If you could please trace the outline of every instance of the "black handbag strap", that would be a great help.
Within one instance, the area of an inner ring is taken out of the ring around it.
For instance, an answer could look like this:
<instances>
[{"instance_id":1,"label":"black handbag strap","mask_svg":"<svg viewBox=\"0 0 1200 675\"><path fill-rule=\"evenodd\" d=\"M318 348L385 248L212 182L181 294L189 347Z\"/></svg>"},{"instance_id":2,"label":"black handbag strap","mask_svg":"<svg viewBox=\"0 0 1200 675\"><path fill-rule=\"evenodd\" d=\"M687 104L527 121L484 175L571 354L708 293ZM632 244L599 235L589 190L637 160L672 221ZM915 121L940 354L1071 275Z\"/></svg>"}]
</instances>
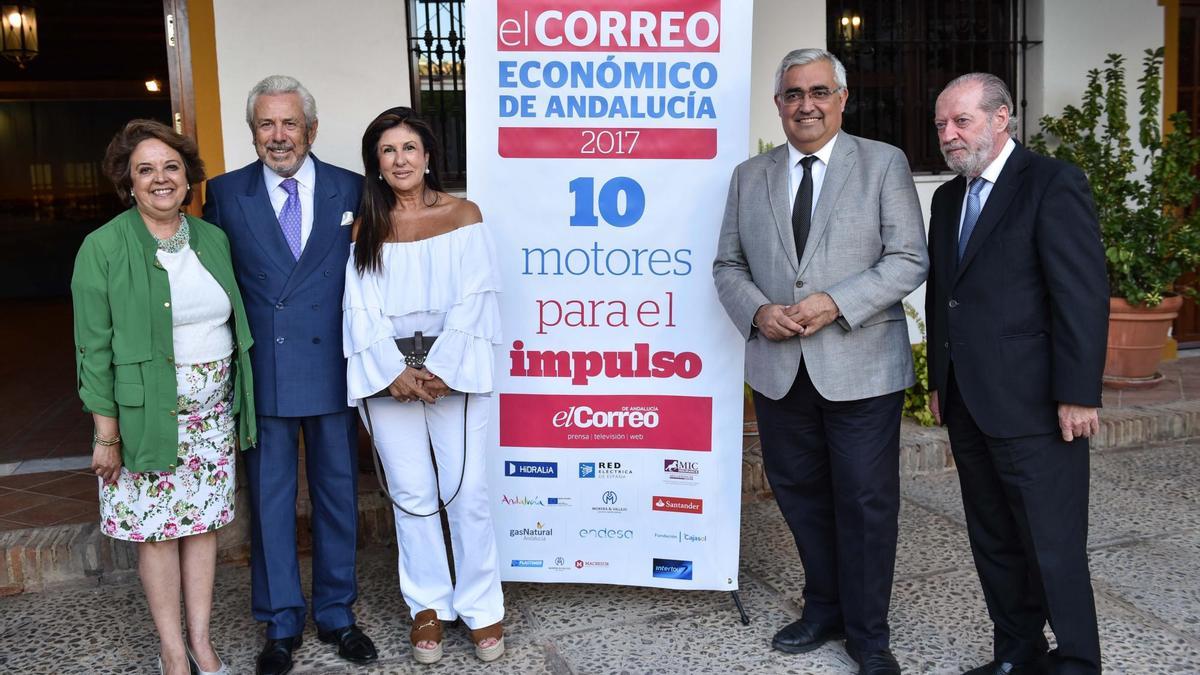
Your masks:
<instances>
[{"instance_id":1,"label":"black handbag strap","mask_svg":"<svg viewBox=\"0 0 1200 675\"><path fill-rule=\"evenodd\" d=\"M388 488L386 476L381 466L380 454L376 444L372 421L369 409L368 399L362 399L368 432L371 438L372 455L380 490L383 494L397 509L408 515L421 518L434 516L446 510L451 502L457 497L462 488L467 458L467 443L469 394L464 393L463 412L463 451L457 488L449 499L442 503L438 472L431 434L426 423L429 446L429 456L433 464L435 489L438 497L439 507L430 513L419 514L408 510L400 504L392 497ZM427 405L424 401L420 401L423 406Z\"/></svg>"}]
</instances>

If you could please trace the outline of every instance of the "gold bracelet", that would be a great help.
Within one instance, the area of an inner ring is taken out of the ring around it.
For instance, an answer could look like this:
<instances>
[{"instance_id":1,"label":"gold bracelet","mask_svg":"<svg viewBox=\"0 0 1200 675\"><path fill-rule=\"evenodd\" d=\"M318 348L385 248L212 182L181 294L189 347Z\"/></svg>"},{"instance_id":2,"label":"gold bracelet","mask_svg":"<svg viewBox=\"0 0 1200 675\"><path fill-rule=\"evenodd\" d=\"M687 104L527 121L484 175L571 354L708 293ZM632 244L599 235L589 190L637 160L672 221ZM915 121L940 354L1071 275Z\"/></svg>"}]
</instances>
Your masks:
<instances>
[{"instance_id":1,"label":"gold bracelet","mask_svg":"<svg viewBox=\"0 0 1200 675\"><path fill-rule=\"evenodd\" d=\"M97 444L105 447L109 447L117 445L121 443L121 438L119 434L111 439L107 439L100 437L98 433L94 431L93 436L93 444Z\"/></svg>"}]
</instances>

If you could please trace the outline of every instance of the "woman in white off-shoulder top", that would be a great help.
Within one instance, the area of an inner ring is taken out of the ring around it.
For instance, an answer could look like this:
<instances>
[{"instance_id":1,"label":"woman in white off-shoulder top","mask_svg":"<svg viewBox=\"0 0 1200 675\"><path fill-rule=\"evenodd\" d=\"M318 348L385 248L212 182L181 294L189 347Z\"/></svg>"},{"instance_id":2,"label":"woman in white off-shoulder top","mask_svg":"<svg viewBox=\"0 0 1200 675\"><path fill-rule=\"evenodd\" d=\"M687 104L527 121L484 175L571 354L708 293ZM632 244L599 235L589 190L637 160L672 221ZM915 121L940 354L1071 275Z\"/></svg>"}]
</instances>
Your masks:
<instances>
[{"instance_id":1,"label":"woman in white off-shoulder top","mask_svg":"<svg viewBox=\"0 0 1200 675\"><path fill-rule=\"evenodd\" d=\"M488 662L503 654L503 600L484 469L493 375L493 345L500 344L499 281L492 242L475 203L443 193L436 173L437 147L432 130L409 109L401 107L382 112L367 128L362 143L365 177L360 221L355 224L355 244L346 270L343 340L348 363L348 395L371 430L395 508L401 592L414 618L410 638L416 661L430 664L442 656L442 622L461 618L470 630L478 657ZM457 582L451 583L438 508L440 498L446 505ZM411 340L419 331L429 351L422 364ZM437 460L436 476L430 456L430 445Z\"/></svg>"}]
</instances>

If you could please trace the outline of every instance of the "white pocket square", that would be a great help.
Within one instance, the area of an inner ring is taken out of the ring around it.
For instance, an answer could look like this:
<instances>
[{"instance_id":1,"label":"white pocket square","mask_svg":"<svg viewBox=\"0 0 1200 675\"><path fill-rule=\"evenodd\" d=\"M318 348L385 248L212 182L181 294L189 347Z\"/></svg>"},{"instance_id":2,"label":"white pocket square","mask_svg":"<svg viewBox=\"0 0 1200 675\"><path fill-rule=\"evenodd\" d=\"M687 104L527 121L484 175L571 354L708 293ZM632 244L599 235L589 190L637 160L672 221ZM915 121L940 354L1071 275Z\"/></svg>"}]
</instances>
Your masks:
<instances>
[{"instance_id":1,"label":"white pocket square","mask_svg":"<svg viewBox=\"0 0 1200 675\"><path fill-rule=\"evenodd\" d=\"M354 220L353 212L349 211L346 211L342 214L340 226L348 226L352 224Z\"/></svg>"}]
</instances>

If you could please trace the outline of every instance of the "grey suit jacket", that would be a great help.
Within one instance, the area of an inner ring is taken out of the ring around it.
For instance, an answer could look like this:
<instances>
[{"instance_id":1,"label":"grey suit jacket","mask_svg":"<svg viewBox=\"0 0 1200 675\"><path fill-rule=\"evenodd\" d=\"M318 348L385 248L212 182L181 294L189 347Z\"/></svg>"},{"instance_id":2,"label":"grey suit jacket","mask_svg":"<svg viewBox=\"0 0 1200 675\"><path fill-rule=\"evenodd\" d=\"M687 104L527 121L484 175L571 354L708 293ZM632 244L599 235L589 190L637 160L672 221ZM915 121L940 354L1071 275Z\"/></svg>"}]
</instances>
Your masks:
<instances>
[{"instance_id":1,"label":"grey suit jacket","mask_svg":"<svg viewBox=\"0 0 1200 675\"><path fill-rule=\"evenodd\" d=\"M925 279L929 265L921 209L905 155L893 146L852 136L842 131L835 142L817 202L802 259L797 261L791 222L792 195L788 187L788 153L786 144L741 163L733 172L713 270L719 300L746 341L745 378L752 388L773 400L784 397L793 384L802 360L816 389L825 399L838 401L862 399L894 392L912 385L915 379L902 299ZM842 312L837 321L811 335L775 342L764 338L752 325L754 314L765 303L794 304L810 294L828 292Z\"/></svg>"}]
</instances>

